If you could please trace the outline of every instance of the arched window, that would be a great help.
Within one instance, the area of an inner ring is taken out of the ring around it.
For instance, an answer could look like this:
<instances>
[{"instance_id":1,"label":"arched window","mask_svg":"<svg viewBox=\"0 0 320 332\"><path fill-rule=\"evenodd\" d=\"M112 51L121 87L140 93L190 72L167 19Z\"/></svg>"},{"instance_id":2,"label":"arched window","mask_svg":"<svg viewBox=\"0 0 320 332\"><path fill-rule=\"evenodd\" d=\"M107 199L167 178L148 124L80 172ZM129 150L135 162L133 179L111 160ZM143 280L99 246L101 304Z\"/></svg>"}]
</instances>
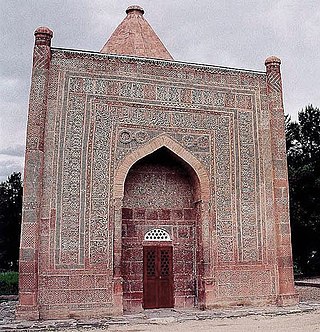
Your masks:
<instances>
[{"instance_id":1,"label":"arched window","mask_svg":"<svg viewBox=\"0 0 320 332\"><path fill-rule=\"evenodd\" d=\"M158 228L154 229L152 229L147 232L144 237L144 240L147 241L171 241L170 235L169 234L166 230Z\"/></svg>"}]
</instances>

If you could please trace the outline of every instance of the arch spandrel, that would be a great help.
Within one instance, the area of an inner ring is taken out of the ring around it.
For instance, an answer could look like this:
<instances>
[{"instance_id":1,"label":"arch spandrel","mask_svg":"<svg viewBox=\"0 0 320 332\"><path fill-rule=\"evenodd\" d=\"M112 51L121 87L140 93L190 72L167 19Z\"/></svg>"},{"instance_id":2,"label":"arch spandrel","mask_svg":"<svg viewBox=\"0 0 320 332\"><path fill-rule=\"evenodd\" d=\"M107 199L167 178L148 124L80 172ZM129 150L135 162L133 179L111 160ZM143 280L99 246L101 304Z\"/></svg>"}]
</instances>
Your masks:
<instances>
[{"instance_id":1,"label":"arch spandrel","mask_svg":"<svg viewBox=\"0 0 320 332\"><path fill-rule=\"evenodd\" d=\"M199 180L200 184L200 189L201 197L202 201L208 202L210 197L210 183L208 175L204 167L201 162L182 146L167 135L161 135L151 140L143 146L128 154L123 160L116 172L114 184L114 199L122 199L124 194L124 185L126 177L130 169L137 161L159 149L165 147L169 150L175 154L189 165L193 170L197 176Z\"/></svg>"}]
</instances>

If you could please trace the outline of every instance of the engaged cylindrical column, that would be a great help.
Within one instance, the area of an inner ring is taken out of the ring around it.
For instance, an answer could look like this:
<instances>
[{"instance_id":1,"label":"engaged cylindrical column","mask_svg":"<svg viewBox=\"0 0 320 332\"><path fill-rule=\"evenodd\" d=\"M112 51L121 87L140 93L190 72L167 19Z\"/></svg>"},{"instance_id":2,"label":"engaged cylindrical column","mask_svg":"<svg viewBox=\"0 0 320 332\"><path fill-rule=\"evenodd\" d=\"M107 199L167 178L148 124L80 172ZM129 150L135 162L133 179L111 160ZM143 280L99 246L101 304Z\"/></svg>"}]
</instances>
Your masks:
<instances>
[{"instance_id":1,"label":"engaged cylindrical column","mask_svg":"<svg viewBox=\"0 0 320 332\"><path fill-rule=\"evenodd\" d=\"M273 56L266 59L265 63L266 67L268 104L270 115L271 141L272 164L273 172L273 188L274 192L273 203L276 237L277 251L277 262L279 283L278 286L279 292L278 301L280 305L285 305L296 304L298 300L298 296L295 291L293 276L293 267L291 245L291 237L289 217L288 180L285 137L284 116L282 92L282 84L280 68L281 60Z\"/></svg>"},{"instance_id":2,"label":"engaged cylindrical column","mask_svg":"<svg viewBox=\"0 0 320 332\"><path fill-rule=\"evenodd\" d=\"M51 56L51 41L53 34L51 30L45 27L40 27L35 32L35 42L33 56L33 63L31 89L30 93L29 106L25 160L23 207L21 233L19 269L19 304L17 308L16 315L19 319L39 319L38 300L38 270L39 238L40 208L42 193L43 157L44 135L44 127L47 108L47 95L49 71Z\"/></svg>"}]
</instances>

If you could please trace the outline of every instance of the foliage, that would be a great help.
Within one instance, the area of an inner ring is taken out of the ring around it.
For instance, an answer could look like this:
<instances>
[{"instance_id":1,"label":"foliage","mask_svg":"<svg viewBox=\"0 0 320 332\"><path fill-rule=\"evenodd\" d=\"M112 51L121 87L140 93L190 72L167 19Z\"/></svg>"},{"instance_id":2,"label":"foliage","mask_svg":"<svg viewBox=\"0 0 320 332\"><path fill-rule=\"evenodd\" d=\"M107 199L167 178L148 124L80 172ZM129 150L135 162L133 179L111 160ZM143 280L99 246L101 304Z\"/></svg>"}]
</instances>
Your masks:
<instances>
[{"instance_id":1,"label":"foliage","mask_svg":"<svg viewBox=\"0 0 320 332\"><path fill-rule=\"evenodd\" d=\"M14 173L9 176L7 181L0 183L0 271L3 270L7 271L12 270L17 271L18 269L19 246L20 240L21 219L22 211L22 190L21 173Z\"/></svg>"},{"instance_id":2,"label":"foliage","mask_svg":"<svg viewBox=\"0 0 320 332\"><path fill-rule=\"evenodd\" d=\"M0 295L11 295L18 294L18 272L15 272L12 271L8 272L4 272L0 273Z\"/></svg>"},{"instance_id":3,"label":"foliage","mask_svg":"<svg viewBox=\"0 0 320 332\"><path fill-rule=\"evenodd\" d=\"M291 121L290 117L286 115L286 139L290 193L290 210L292 233L293 255L295 264L303 274L308 275L320 274L320 112L319 108L310 105L298 113L298 122Z\"/></svg>"}]
</instances>

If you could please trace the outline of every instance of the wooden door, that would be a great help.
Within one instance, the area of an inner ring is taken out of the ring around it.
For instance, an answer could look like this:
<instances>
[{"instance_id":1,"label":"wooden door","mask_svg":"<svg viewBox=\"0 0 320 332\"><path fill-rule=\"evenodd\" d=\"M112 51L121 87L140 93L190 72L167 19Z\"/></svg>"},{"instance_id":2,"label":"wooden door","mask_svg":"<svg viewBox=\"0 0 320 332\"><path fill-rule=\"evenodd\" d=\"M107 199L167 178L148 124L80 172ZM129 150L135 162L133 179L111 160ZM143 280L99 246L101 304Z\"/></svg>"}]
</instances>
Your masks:
<instances>
[{"instance_id":1,"label":"wooden door","mask_svg":"<svg viewBox=\"0 0 320 332\"><path fill-rule=\"evenodd\" d=\"M174 306L173 291L173 277L172 246L144 246L144 263L143 302L143 306L145 309L158 308L170 308Z\"/></svg>"}]
</instances>

